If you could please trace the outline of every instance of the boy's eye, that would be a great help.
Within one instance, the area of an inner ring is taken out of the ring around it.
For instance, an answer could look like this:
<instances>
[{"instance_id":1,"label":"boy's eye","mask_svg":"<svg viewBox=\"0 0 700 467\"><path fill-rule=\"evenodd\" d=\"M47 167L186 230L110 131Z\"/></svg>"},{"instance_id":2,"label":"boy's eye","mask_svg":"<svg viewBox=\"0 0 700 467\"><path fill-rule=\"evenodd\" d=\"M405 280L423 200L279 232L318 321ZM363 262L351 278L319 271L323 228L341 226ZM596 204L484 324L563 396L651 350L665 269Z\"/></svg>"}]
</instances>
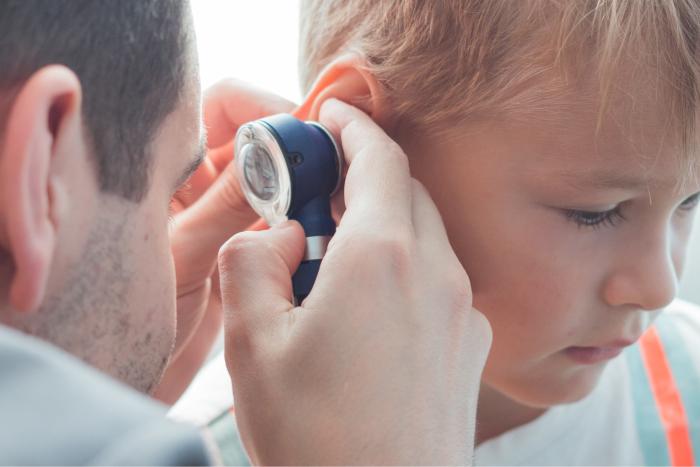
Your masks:
<instances>
[{"instance_id":1,"label":"boy's eye","mask_svg":"<svg viewBox=\"0 0 700 467\"><path fill-rule=\"evenodd\" d=\"M698 205L700 201L700 193L696 193L688 198L680 204L679 209L680 209L684 211L691 211L695 209Z\"/></svg>"},{"instance_id":2,"label":"boy's eye","mask_svg":"<svg viewBox=\"0 0 700 467\"><path fill-rule=\"evenodd\" d=\"M576 210L568 209L564 211L566 218L574 222L580 227L591 227L596 228L604 226L614 227L621 221L625 220L619 205L612 209L605 211L594 211ZM696 193L688 198L680 204L679 209L686 212L693 211L700 203L700 193Z\"/></svg>"},{"instance_id":3,"label":"boy's eye","mask_svg":"<svg viewBox=\"0 0 700 467\"><path fill-rule=\"evenodd\" d=\"M566 218L574 222L578 227L590 227L597 228L605 226L614 227L620 221L625 220L625 219L620 210L620 206L618 206L613 209L601 212L595 211L569 210L565 210L565 214Z\"/></svg>"}]
</instances>

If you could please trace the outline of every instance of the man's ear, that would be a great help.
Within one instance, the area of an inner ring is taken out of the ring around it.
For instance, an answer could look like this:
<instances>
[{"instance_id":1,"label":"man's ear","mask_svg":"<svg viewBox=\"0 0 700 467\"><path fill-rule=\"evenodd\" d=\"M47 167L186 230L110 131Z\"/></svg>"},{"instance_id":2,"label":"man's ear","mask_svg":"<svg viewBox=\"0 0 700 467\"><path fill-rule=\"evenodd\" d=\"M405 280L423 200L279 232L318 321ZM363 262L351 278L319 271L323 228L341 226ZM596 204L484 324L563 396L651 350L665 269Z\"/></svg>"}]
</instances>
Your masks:
<instances>
[{"instance_id":1,"label":"man's ear","mask_svg":"<svg viewBox=\"0 0 700 467\"><path fill-rule=\"evenodd\" d=\"M44 299L53 255L56 249L57 213L59 202L63 197L62 189L55 184L52 176L57 152L62 150L63 143L72 137L81 122L81 85L75 74L65 66L51 65L38 70L23 84L10 108L4 131L3 146L0 150L0 218L3 231L1 236L3 243L0 247L8 251L14 266L10 284L9 297L11 306L19 311L29 312L37 310Z\"/></svg>"},{"instance_id":2,"label":"man's ear","mask_svg":"<svg viewBox=\"0 0 700 467\"><path fill-rule=\"evenodd\" d=\"M368 71L364 58L354 53L348 53L338 57L323 69L302 104L294 113L298 119L318 121L320 109L324 101L330 98L335 98L355 106L367 113L373 120L387 131L389 131L393 123L383 88L372 74Z\"/></svg>"}]
</instances>

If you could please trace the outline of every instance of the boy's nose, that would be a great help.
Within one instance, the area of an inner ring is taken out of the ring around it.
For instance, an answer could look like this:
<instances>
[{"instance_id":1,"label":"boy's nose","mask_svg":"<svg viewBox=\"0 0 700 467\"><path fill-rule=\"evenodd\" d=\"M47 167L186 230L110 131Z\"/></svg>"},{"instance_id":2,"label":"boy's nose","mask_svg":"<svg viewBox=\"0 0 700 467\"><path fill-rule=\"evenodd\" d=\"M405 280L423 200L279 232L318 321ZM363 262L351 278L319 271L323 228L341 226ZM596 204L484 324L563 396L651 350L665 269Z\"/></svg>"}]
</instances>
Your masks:
<instances>
[{"instance_id":1,"label":"boy's nose","mask_svg":"<svg viewBox=\"0 0 700 467\"><path fill-rule=\"evenodd\" d=\"M636 238L634 242L628 243L625 248L621 248L612 260L612 267L604 283L603 297L607 304L614 307L625 306L651 311L660 309L668 305L677 295L679 283L680 265L676 264L674 252L673 235L671 229L662 229L665 231L655 233L649 232Z\"/></svg>"}]
</instances>

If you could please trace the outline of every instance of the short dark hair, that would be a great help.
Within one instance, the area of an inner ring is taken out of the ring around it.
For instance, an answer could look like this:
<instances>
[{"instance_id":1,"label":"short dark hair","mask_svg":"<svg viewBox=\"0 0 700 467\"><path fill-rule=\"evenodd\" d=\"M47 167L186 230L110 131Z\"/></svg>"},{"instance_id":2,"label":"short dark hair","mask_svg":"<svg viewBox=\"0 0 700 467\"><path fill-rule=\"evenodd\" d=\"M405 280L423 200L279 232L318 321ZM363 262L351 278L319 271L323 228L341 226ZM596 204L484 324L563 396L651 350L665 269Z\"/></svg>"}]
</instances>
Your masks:
<instances>
[{"instance_id":1,"label":"short dark hair","mask_svg":"<svg viewBox=\"0 0 700 467\"><path fill-rule=\"evenodd\" d=\"M172 112L181 96L187 71L186 45L190 35L185 23L187 4L181 0L0 0L0 91L16 91L35 71L48 64L64 64L76 73L81 82L83 93L82 111L94 153L99 184L102 191L115 193L134 201L140 201L148 190L151 161L147 147L166 116Z\"/></svg>"}]
</instances>

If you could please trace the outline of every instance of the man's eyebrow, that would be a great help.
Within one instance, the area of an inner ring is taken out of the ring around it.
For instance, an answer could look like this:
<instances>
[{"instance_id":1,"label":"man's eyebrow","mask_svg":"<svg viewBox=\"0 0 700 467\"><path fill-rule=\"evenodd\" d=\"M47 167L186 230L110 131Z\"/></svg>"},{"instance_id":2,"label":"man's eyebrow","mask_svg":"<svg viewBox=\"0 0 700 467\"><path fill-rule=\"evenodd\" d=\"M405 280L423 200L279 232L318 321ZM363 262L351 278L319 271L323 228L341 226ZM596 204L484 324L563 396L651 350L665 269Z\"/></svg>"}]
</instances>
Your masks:
<instances>
[{"instance_id":1,"label":"man's eyebrow","mask_svg":"<svg viewBox=\"0 0 700 467\"><path fill-rule=\"evenodd\" d=\"M186 182L199 167L204 160L206 156L206 142L205 137L201 138L196 151L194 159L189 163L185 170L182 174L178 179L175 188L178 189Z\"/></svg>"}]
</instances>

